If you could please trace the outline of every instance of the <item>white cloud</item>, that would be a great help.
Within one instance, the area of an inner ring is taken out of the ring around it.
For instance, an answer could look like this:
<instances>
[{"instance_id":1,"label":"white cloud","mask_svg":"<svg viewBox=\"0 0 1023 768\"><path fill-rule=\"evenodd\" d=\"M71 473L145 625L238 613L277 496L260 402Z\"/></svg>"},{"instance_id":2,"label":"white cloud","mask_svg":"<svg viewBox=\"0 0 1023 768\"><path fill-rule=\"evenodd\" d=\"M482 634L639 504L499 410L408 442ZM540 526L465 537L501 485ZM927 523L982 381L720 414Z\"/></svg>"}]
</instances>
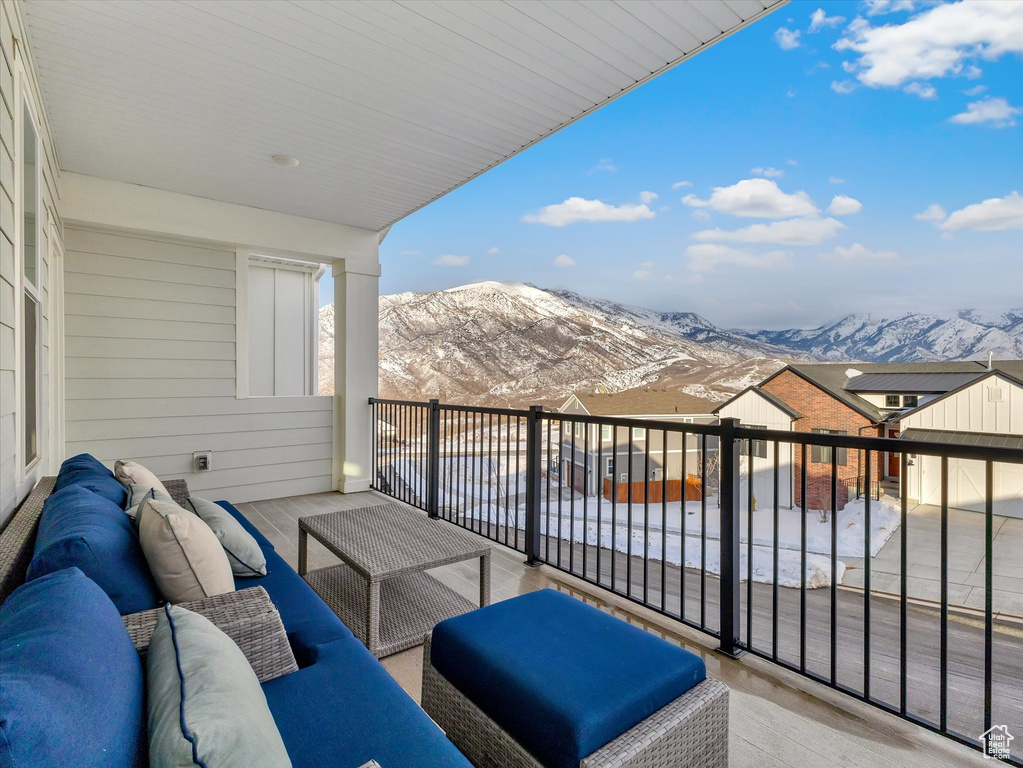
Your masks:
<instances>
[{"instance_id":1,"label":"white cloud","mask_svg":"<svg viewBox=\"0 0 1023 768\"><path fill-rule=\"evenodd\" d=\"M790 194L783 192L774 181L762 178L742 180L731 186L725 187L715 187L709 199L704 201L693 194L683 197L682 202L690 207L709 208L735 216L779 219L789 217L815 214L819 212L806 192L800 191Z\"/></svg>"},{"instance_id":2,"label":"white cloud","mask_svg":"<svg viewBox=\"0 0 1023 768\"><path fill-rule=\"evenodd\" d=\"M755 176L761 176L767 178L782 178L785 174L786 171L772 167L757 167L750 170Z\"/></svg>"},{"instance_id":3,"label":"white cloud","mask_svg":"<svg viewBox=\"0 0 1023 768\"><path fill-rule=\"evenodd\" d=\"M965 230L986 231L1023 230L1023 197L1016 190L1002 198L993 198L969 205L962 209L952 212L940 226L945 231Z\"/></svg>"},{"instance_id":4,"label":"white cloud","mask_svg":"<svg viewBox=\"0 0 1023 768\"><path fill-rule=\"evenodd\" d=\"M799 39L801 35L800 30L792 30L782 27L777 29L774 35L774 39L781 49L786 50L791 50L800 47Z\"/></svg>"},{"instance_id":5,"label":"white cloud","mask_svg":"<svg viewBox=\"0 0 1023 768\"><path fill-rule=\"evenodd\" d=\"M692 187L693 183L689 181L680 181L672 184L672 190L677 190L684 187Z\"/></svg>"},{"instance_id":6,"label":"white cloud","mask_svg":"<svg viewBox=\"0 0 1023 768\"><path fill-rule=\"evenodd\" d=\"M903 23L873 26L866 20L855 21L847 27L846 35L835 44L835 49L859 55L855 62L858 81L873 88L899 86L910 80L924 80L951 75L974 75L967 60L979 57L991 62L1006 54L1023 54L1023 3L998 0L975 0L971 2L957 2L938 5L909 19ZM885 3L884 8L894 10L892 3Z\"/></svg>"},{"instance_id":7,"label":"white cloud","mask_svg":"<svg viewBox=\"0 0 1023 768\"><path fill-rule=\"evenodd\" d=\"M561 227L580 222L631 222L655 218L655 213L645 204L624 204L620 206L611 205L596 199L590 200L579 197L570 197L562 203L546 206L536 213L523 216L522 221L530 223L538 223L555 227Z\"/></svg>"},{"instance_id":8,"label":"white cloud","mask_svg":"<svg viewBox=\"0 0 1023 768\"><path fill-rule=\"evenodd\" d=\"M835 176L829 176L829 183L838 185L845 183L845 179L840 178Z\"/></svg>"},{"instance_id":9,"label":"white cloud","mask_svg":"<svg viewBox=\"0 0 1023 768\"><path fill-rule=\"evenodd\" d=\"M940 204L934 203L927 207L923 212L919 213L914 216L915 220L937 222L942 221L946 218L947 214L945 210Z\"/></svg>"},{"instance_id":10,"label":"white cloud","mask_svg":"<svg viewBox=\"0 0 1023 768\"><path fill-rule=\"evenodd\" d=\"M487 253L489 255L496 255L500 252L498 247L493 247L489 249L488 248Z\"/></svg>"},{"instance_id":11,"label":"white cloud","mask_svg":"<svg viewBox=\"0 0 1023 768\"><path fill-rule=\"evenodd\" d=\"M1023 112L1020 108L1011 106L1005 98L999 97L987 97L979 101L969 103L966 111L952 116L949 121L956 124L969 125L987 124L995 128L1011 127L1016 125L1015 116Z\"/></svg>"},{"instance_id":12,"label":"white cloud","mask_svg":"<svg viewBox=\"0 0 1023 768\"><path fill-rule=\"evenodd\" d=\"M973 97L977 96L987 90L987 86L980 84L981 85L974 86L968 89L963 90L962 93L968 96Z\"/></svg>"},{"instance_id":13,"label":"white cloud","mask_svg":"<svg viewBox=\"0 0 1023 768\"><path fill-rule=\"evenodd\" d=\"M433 262L434 265L450 267L462 267L467 266L470 262L470 257L448 254L437 257Z\"/></svg>"},{"instance_id":14,"label":"white cloud","mask_svg":"<svg viewBox=\"0 0 1023 768\"><path fill-rule=\"evenodd\" d=\"M903 11L910 11L914 10L914 4L913 0L865 0L867 16L873 16Z\"/></svg>"},{"instance_id":15,"label":"white cloud","mask_svg":"<svg viewBox=\"0 0 1023 768\"><path fill-rule=\"evenodd\" d=\"M719 228L697 232L692 237L702 242L715 242L768 243L793 246L816 245L837 235L846 225L833 218L821 218L809 217L774 222L767 224L757 224L737 230L723 230Z\"/></svg>"},{"instance_id":16,"label":"white cloud","mask_svg":"<svg viewBox=\"0 0 1023 768\"><path fill-rule=\"evenodd\" d=\"M786 160L786 164L792 166L798 166L799 164L797 160L790 158Z\"/></svg>"},{"instance_id":17,"label":"white cloud","mask_svg":"<svg viewBox=\"0 0 1023 768\"><path fill-rule=\"evenodd\" d=\"M837 258L845 260L893 260L898 258L898 253L894 251L871 251L859 243L855 243L847 248L836 246L832 254L824 255L828 258Z\"/></svg>"},{"instance_id":18,"label":"white cloud","mask_svg":"<svg viewBox=\"0 0 1023 768\"><path fill-rule=\"evenodd\" d=\"M617 170L617 167L611 158L603 158L598 161L597 165L590 169L590 174L601 172L613 172Z\"/></svg>"},{"instance_id":19,"label":"white cloud","mask_svg":"<svg viewBox=\"0 0 1023 768\"><path fill-rule=\"evenodd\" d=\"M565 254L562 254L555 257L553 261L553 266L561 268L569 268L577 265L577 262L569 256Z\"/></svg>"},{"instance_id":20,"label":"white cloud","mask_svg":"<svg viewBox=\"0 0 1023 768\"><path fill-rule=\"evenodd\" d=\"M790 86L787 90L785 95L789 98L793 98L797 95L797 91L793 88Z\"/></svg>"},{"instance_id":21,"label":"white cloud","mask_svg":"<svg viewBox=\"0 0 1023 768\"><path fill-rule=\"evenodd\" d=\"M655 200L659 198L659 196L657 193L649 191L641 191L639 196L641 203L647 205L651 203Z\"/></svg>"},{"instance_id":22,"label":"white cloud","mask_svg":"<svg viewBox=\"0 0 1023 768\"><path fill-rule=\"evenodd\" d=\"M903 92L910 94L915 95L924 100L932 100L937 98L937 92L935 87L929 83L914 81L904 87Z\"/></svg>"},{"instance_id":23,"label":"white cloud","mask_svg":"<svg viewBox=\"0 0 1023 768\"><path fill-rule=\"evenodd\" d=\"M654 266L654 262L649 260L640 263L640 267L644 269L650 269Z\"/></svg>"},{"instance_id":24,"label":"white cloud","mask_svg":"<svg viewBox=\"0 0 1023 768\"><path fill-rule=\"evenodd\" d=\"M836 93L844 95L851 93L855 90L855 83L852 81L847 79L840 81L832 81L830 88Z\"/></svg>"},{"instance_id":25,"label":"white cloud","mask_svg":"<svg viewBox=\"0 0 1023 768\"><path fill-rule=\"evenodd\" d=\"M645 270L638 270L632 273L632 279L639 281L643 281L648 280L651 276L650 272Z\"/></svg>"},{"instance_id":26,"label":"white cloud","mask_svg":"<svg viewBox=\"0 0 1023 768\"><path fill-rule=\"evenodd\" d=\"M810 15L811 22L808 29L809 34L816 33L825 28L831 28L839 25L846 21L845 17L836 15L829 17L823 9L819 8Z\"/></svg>"},{"instance_id":27,"label":"white cloud","mask_svg":"<svg viewBox=\"0 0 1023 768\"><path fill-rule=\"evenodd\" d=\"M711 214L707 211L702 209L695 209L691 214L692 218L702 221L710 221L712 218Z\"/></svg>"},{"instance_id":28,"label":"white cloud","mask_svg":"<svg viewBox=\"0 0 1023 768\"><path fill-rule=\"evenodd\" d=\"M851 197L843 195L835 195L827 211L834 215L850 215L858 213L863 207L861 202Z\"/></svg>"},{"instance_id":29,"label":"white cloud","mask_svg":"<svg viewBox=\"0 0 1023 768\"><path fill-rule=\"evenodd\" d=\"M718 265L729 264L758 269L775 269L789 266L792 254L786 251L773 251L765 253L755 253L745 249L738 249L723 245L707 243L689 246L686 251L689 262L688 269L697 275L713 272Z\"/></svg>"}]
</instances>

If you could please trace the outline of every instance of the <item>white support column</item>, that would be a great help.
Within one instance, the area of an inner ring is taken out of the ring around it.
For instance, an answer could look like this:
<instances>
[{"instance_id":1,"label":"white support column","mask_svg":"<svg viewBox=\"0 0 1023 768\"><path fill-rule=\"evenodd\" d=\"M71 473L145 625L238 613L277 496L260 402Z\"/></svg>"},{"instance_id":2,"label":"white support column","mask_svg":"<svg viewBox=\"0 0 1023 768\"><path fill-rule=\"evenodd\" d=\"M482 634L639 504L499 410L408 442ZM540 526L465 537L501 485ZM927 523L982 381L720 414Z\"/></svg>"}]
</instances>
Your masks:
<instances>
[{"instance_id":1,"label":"white support column","mask_svg":"<svg viewBox=\"0 0 1023 768\"><path fill-rule=\"evenodd\" d=\"M334 390L335 394L334 487L343 493L366 491L370 488L373 452L371 414L367 399L378 394L378 308L380 264L342 258L331 265L334 281L335 343Z\"/></svg>"}]
</instances>

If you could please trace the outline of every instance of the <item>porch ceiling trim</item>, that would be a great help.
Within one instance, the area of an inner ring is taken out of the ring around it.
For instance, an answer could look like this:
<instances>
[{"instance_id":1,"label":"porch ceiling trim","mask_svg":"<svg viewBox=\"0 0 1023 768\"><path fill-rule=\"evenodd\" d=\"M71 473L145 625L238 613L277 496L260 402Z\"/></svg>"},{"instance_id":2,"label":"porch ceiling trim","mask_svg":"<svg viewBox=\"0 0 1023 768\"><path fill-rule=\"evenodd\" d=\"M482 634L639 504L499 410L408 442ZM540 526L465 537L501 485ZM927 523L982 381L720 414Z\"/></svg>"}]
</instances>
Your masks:
<instances>
[{"instance_id":1,"label":"porch ceiling trim","mask_svg":"<svg viewBox=\"0 0 1023 768\"><path fill-rule=\"evenodd\" d=\"M25 14L46 108L55 130L61 167L69 171L378 231L778 8L788 0L710 0L664 3L642 0L571 3L558 1L458 3L268 1L158 2L107 0L24 1ZM278 153L299 158L298 167L276 166L269 158Z\"/></svg>"}]
</instances>

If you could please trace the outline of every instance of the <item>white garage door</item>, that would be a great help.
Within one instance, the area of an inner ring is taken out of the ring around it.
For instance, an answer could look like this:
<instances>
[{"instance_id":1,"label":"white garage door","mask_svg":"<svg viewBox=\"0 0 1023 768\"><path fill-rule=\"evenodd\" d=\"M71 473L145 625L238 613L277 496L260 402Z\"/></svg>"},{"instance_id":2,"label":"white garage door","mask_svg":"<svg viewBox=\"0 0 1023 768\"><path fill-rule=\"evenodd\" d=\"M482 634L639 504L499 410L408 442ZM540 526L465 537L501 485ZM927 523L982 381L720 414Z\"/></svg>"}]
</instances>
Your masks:
<instances>
[{"instance_id":1,"label":"white garage door","mask_svg":"<svg viewBox=\"0 0 1023 768\"><path fill-rule=\"evenodd\" d=\"M984 462L950 459L948 491L950 507L981 512L985 509L985 468ZM1023 465L995 464L993 473L994 501L994 514L1023 518ZM917 456L916 461L921 462L921 503L939 505L941 500L940 493L940 459L936 457Z\"/></svg>"}]
</instances>

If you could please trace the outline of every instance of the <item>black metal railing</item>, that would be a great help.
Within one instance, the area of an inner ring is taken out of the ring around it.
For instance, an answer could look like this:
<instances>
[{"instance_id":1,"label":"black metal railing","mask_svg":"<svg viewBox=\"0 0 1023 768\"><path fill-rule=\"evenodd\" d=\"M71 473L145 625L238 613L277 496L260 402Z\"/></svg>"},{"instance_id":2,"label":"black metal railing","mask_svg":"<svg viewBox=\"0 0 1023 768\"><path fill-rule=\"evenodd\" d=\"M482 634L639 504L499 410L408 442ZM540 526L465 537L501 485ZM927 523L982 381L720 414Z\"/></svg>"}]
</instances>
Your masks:
<instances>
[{"instance_id":1,"label":"black metal railing","mask_svg":"<svg viewBox=\"0 0 1023 768\"><path fill-rule=\"evenodd\" d=\"M527 562L556 568L717 638L720 652L735 656L747 651L975 748L993 724L1023 734L1023 616L1023 519L1023 451L1006 448L758 428L727 419L708 424L601 417L540 409L515 410L374 399L370 401L375 425L374 488L524 554Z\"/></svg>"}]
</instances>

